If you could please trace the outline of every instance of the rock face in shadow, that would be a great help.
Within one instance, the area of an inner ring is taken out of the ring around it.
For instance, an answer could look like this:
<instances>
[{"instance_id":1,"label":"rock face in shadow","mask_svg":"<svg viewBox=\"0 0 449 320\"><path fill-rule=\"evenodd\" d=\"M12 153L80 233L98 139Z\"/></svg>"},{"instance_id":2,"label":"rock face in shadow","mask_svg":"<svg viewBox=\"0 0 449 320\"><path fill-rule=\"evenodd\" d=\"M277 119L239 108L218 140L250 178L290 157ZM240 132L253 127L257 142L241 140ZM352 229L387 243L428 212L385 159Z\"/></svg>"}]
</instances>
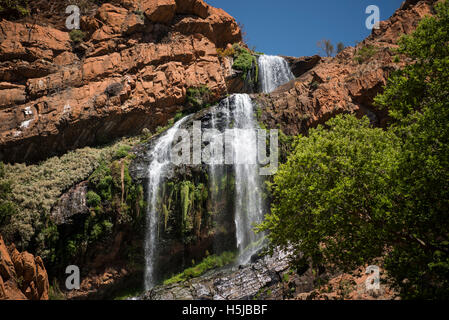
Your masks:
<instances>
[{"instance_id":1,"label":"rock face in shadow","mask_svg":"<svg viewBox=\"0 0 449 320\"><path fill-rule=\"evenodd\" d=\"M79 215L86 215L89 213L89 209L87 205L87 201L86 197L88 189L88 182L86 181L75 186L65 193L60 197L57 204L53 208L51 213L51 217L52 221L54 221L56 225L67 224L72 223L72 217Z\"/></svg>"},{"instance_id":2,"label":"rock face in shadow","mask_svg":"<svg viewBox=\"0 0 449 320\"><path fill-rule=\"evenodd\" d=\"M309 128L314 127L325 122L336 115L343 113L354 113L358 116L368 116L372 123L379 126L385 126L388 121L387 111L378 109L373 103L374 97L383 90L391 73L396 70L411 62L405 57L396 57L394 50L401 35L411 33L416 27L422 18L433 13L433 6L437 0L424 0L420 1L406 1L395 13L390 19L380 22L380 29L374 29L371 35L355 47L348 47L333 58L322 58L318 64L308 71L299 76L296 80L285 84L269 95L254 95L262 111L261 120L271 128L281 127L285 134L295 135L299 133L307 134ZM298 76L302 71L299 67L307 62L286 57Z\"/></svg>"},{"instance_id":3,"label":"rock face in shadow","mask_svg":"<svg viewBox=\"0 0 449 320\"><path fill-rule=\"evenodd\" d=\"M226 94L226 71L222 68L216 49L241 40L241 32L235 20L222 10L211 7L201 0L161 0L156 1L120 0L98 6L92 4L88 15L82 15L81 22L82 40L75 40L65 27L65 7L51 2L40 2L33 20L9 21L5 19L0 22L0 161L15 162L32 162L75 148L107 141L120 136L138 133L145 127L151 129L164 124L178 111L184 109L187 88L206 85L211 89L213 100ZM52 12L58 17L48 18L44 10Z\"/></svg>"},{"instance_id":4,"label":"rock face in shadow","mask_svg":"<svg viewBox=\"0 0 449 320\"><path fill-rule=\"evenodd\" d=\"M313 55L315 56L307 57L298 57L300 58L284 56L283 58L287 61L289 65L291 70L295 77L299 77L305 73L306 72L313 68L321 61L321 57L317 55Z\"/></svg>"},{"instance_id":5,"label":"rock face in shadow","mask_svg":"<svg viewBox=\"0 0 449 320\"><path fill-rule=\"evenodd\" d=\"M48 300L49 286L48 276L41 257L35 257L26 251L21 253L12 245L7 248L0 234L0 300Z\"/></svg>"}]
</instances>

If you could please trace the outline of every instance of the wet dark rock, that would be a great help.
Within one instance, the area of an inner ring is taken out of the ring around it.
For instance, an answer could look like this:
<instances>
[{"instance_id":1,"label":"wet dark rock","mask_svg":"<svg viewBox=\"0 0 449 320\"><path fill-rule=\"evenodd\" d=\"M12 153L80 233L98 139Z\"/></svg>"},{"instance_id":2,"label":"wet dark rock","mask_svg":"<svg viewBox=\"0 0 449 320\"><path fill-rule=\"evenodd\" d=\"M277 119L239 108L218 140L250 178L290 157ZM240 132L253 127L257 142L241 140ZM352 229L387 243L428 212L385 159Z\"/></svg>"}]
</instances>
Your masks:
<instances>
[{"instance_id":1,"label":"wet dark rock","mask_svg":"<svg viewBox=\"0 0 449 320\"><path fill-rule=\"evenodd\" d=\"M291 57L285 56L283 57L288 63L294 76L298 78L306 72L310 70L314 67L321 61L321 57L317 55L313 55L315 56L307 57Z\"/></svg>"},{"instance_id":2,"label":"wet dark rock","mask_svg":"<svg viewBox=\"0 0 449 320\"><path fill-rule=\"evenodd\" d=\"M71 188L69 191L62 195L58 202L52 210L51 215L52 220L58 225L67 224L72 223L75 216L84 215L89 213L89 209L86 201L86 197L88 190L88 182L86 181L78 184Z\"/></svg>"},{"instance_id":3,"label":"wet dark rock","mask_svg":"<svg viewBox=\"0 0 449 320\"><path fill-rule=\"evenodd\" d=\"M284 295L283 290L272 290L282 282L282 273L289 269L289 254L285 252L277 252L270 256L266 256L255 263L252 263L245 266L235 266L231 268L212 271L202 276L183 283L161 286L155 288L144 294L141 298L145 300L170 300L174 299L179 300L247 300L256 298L266 290L270 290L272 294L276 291L279 295L276 297L281 300Z\"/></svg>"}]
</instances>

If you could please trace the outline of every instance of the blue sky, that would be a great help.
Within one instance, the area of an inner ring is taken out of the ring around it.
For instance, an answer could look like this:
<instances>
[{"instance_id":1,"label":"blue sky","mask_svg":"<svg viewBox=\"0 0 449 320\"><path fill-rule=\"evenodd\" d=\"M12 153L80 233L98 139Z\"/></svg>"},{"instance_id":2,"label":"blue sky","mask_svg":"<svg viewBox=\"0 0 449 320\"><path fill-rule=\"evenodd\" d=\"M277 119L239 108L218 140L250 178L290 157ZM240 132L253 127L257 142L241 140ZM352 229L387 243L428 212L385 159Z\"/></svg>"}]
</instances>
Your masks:
<instances>
[{"instance_id":1,"label":"blue sky","mask_svg":"<svg viewBox=\"0 0 449 320\"><path fill-rule=\"evenodd\" d=\"M316 43L323 38L330 39L335 44L340 41L347 45L353 46L356 41L361 41L372 32L365 27L365 22L368 16L365 12L368 5L376 5L380 8L381 20L386 20L399 8L403 0L273 0L205 0L212 6L222 8L245 26L249 48L255 46L256 50L267 54L297 56L306 56L319 53Z\"/></svg>"}]
</instances>

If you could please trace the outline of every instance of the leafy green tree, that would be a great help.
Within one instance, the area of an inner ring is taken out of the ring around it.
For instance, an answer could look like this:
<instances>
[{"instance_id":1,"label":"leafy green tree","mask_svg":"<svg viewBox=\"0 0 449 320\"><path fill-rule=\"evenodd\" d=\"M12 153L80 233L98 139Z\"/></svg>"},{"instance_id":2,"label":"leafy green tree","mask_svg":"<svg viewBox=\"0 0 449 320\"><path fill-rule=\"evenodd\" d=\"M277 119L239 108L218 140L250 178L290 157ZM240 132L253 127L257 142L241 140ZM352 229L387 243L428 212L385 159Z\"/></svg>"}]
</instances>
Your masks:
<instances>
[{"instance_id":1,"label":"leafy green tree","mask_svg":"<svg viewBox=\"0 0 449 320\"><path fill-rule=\"evenodd\" d=\"M295 142L295 147L286 164L281 166L270 187L273 199L271 214L267 215L259 230L269 230L268 236L273 247L280 246L286 248L291 245L299 257L300 252L311 258L315 266L325 263L337 264L345 270L349 270L372 259L381 255L383 251L385 234L382 229L388 215L392 210L390 193L391 177L396 165L397 152L399 143L394 134L378 129L371 128L368 119L359 120L351 115L337 117L327 122L326 127L320 126L316 129L311 129L308 137L299 136Z\"/></svg>"},{"instance_id":2,"label":"leafy green tree","mask_svg":"<svg viewBox=\"0 0 449 320\"><path fill-rule=\"evenodd\" d=\"M395 216L391 224L392 228L403 231L403 236L386 260L386 266L405 296L409 298L425 298L440 297L449 298L449 124L449 0L436 5L436 16L424 18L412 35L403 37L400 42L399 52L413 59L414 63L395 73L389 80L385 92L377 97L376 102L381 106L388 107L390 115L394 120L392 128L402 140L402 147L395 179L398 185L398 192L395 202Z\"/></svg>"}]
</instances>

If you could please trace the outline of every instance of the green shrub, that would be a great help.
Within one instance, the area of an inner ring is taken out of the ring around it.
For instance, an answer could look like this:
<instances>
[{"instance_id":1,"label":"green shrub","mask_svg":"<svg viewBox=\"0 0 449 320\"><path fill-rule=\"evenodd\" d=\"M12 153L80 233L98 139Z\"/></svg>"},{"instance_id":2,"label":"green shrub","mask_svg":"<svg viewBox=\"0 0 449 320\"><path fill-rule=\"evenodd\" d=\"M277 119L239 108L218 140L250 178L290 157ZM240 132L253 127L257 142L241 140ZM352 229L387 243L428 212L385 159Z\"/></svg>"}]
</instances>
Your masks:
<instances>
[{"instance_id":1,"label":"green shrub","mask_svg":"<svg viewBox=\"0 0 449 320\"><path fill-rule=\"evenodd\" d=\"M8 205L7 212L9 212L7 222L0 223L0 231L6 240L15 243L20 250L26 250L31 247L34 252L46 260L54 256L54 250L55 244L51 245L47 242L57 238L57 230L51 230L51 222L48 218L52 208L57 202L61 195L76 184L87 179L98 166L103 162L111 161L118 148L124 144L130 145L138 141L138 138L124 138L106 146L95 148L88 147L71 151L60 157L52 157L38 164L27 165L22 163L4 165L3 173L4 177L1 181L8 181L11 191L8 196L12 206Z\"/></svg>"},{"instance_id":2,"label":"green shrub","mask_svg":"<svg viewBox=\"0 0 449 320\"><path fill-rule=\"evenodd\" d=\"M230 48L223 49L221 48L217 48L217 53L219 56L220 57L233 57L235 53L235 51L234 47L230 47Z\"/></svg>"},{"instance_id":3,"label":"green shrub","mask_svg":"<svg viewBox=\"0 0 449 320\"><path fill-rule=\"evenodd\" d=\"M168 279L163 282L164 285L168 285L189 280L190 279L198 277L210 270L222 267L231 263L234 262L236 255L234 252L223 252L220 256L214 255L209 256L205 258L202 262L192 267L185 270L181 273L174 276Z\"/></svg>"},{"instance_id":4,"label":"green shrub","mask_svg":"<svg viewBox=\"0 0 449 320\"><path fill-rule=\"evenodd\" d=\"M119 159L124 158L128 156L131 149L131 146L129 145L122 145L124 146L120 146L116 153L115 152L114 159Z\"/></svg>"},{"instance_id":5,"label":"green shrub","mask_svg":"<svg viewBox=\"0 0 449 320\"><path fill-rule=\"evenodd\" d=\"M187 91L187 96L186 101L189 107L192 108L192 111L197 111L201 110L201 109L209 106L208 102L211 100L211 93L210 89L206 86L202 86L200 87L196 87L188 88Z\"/></svg>"},{"instance_id":6,"label":"green shrub","mask_svg":"<svg viewBox=\"0 0 449 320\"><path fill-rule=\"evenodd\" d=\"M76 29L72 29L69 34L71 41L75 43L79 43L83 41L86 35L83 31Z\"/></svg>"},{"instance_id":7,"label":"green shrub","mask_svg":"<svg viewBox=\"0 0 449 320\"><path fill-rule=\"evenodd\" d=\"M176 113L176 114L174 118L174 121L175 123L182 119L184 116L185 115L181 112L180 112Z\"/></svg>"},{"instance_id":8,"label":"green shrub","mask_svg":"<svg viewBox=\"0 0 449 320\"><path fill-rule=\"evenodd\" d=\"M363 47L359 49L354 57L354 60L360 64L361 64L367 61L371 58L378 52L378 48L372 45L366 45L368 46L363 46Z\"/></svg>"},{"instance_id":9,"label":"green shrub","mask_svg":"<svg viewBox=\"0 0 449 320\"><path fill-rule=\"evenodd\" d=\"M258 79L258 72L259 72L258 68L257 59L251 52L235 43L233 47L235 52L234 55L234 62L232 68L238 70L242 71L242 77L245 81L249 73L254 67L256 72L255 73L254 78L248 79L250 83L257 83Z\"/></svg>"},{"instance_id":10,"label":"green shrub","mask_svg":"<svg viewBox=\"0 0 449 320\"><path fill-rule=\"evenodd\" d=\"M88 206L95 208L99 206L101 203L101 197L93 191L89 191L87 194L87 202Z\"/></svg>"},{"instance_id":11,"label":"green shrub","mask_svg":"<svg viewBox=\"0 0 449 320\"><path fill-rule=\"evenodd\" d=\"M273 199L271 214L267 215L260 229L269 231L268 237L273 245L287 246L291 243L296 252L302 252L313 260L315 266L324 262L331 263L350 270L365 263L369 263L372 258L382 255L385 246L380 240L384 235L383 230L377 228L385 223L392 208L390 196L393 171L395 167L399 143L393 133L371 128L368 119L359 120L352 116L340 116L326 122L326 127L321 126L310 130L308 138L300 136L296 139L294 149L286 163L281 165L270 186Z\"/></svg>"},{"instance_id":12,"label":"green shrub","mask_svg":"<svg viewBox=\"0 0 449 320\"><path fill-rule=\"evenodd\" d=\"M0 15L7 16L10 18L9 15L11 15L18 18L29 15L30 12L28 8L28 0L1 0L0 3Z\"/></svg>"}]
</instances>

